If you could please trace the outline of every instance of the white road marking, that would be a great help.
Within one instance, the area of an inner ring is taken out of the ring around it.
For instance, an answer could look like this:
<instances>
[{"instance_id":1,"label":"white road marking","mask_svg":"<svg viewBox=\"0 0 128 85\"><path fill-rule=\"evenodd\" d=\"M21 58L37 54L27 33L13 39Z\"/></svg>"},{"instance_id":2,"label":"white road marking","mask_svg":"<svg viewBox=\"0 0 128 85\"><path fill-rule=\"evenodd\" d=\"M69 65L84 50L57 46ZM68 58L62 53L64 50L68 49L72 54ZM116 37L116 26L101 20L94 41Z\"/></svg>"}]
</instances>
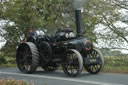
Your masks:
<instances>
[{"instance_id":1,"label":"white road marking","mask_svg":"<svg viewBox=\"0 0 128 85\"><path fill-rule=\"evenodd\" d=\"M125 85L123 84L112 83L102 82L95 81L85 80L75 79L69 78L65 78L52 76L45 76L41 75L40 77L40 75L26 74L13 73L9 72L0 72L2 74L6 74L20 76L32 77L41 78L46 78L44 79L48 78L46 79L60 80L71 81L79 83L85 83L86 85L86 83L90 84L103 85Z\"/></svg>"}]
</instances>

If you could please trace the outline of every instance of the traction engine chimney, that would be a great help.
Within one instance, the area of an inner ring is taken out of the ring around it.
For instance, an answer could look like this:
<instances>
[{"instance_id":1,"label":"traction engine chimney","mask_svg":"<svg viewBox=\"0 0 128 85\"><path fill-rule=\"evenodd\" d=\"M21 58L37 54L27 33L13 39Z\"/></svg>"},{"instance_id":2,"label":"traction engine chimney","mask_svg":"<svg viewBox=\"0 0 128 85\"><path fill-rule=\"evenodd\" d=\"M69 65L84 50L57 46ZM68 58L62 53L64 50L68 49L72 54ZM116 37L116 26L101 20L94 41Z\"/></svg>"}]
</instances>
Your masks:
<instances>
[{"instance_id":1,"label":"traction engine chimney","mask_svg":"<svg viewBox=\"0 0 128 85\"><path fill-rule=\"evenodd\" d=\"M77 37L83 36L82 31L83 31L82 26L82 21L81 14L81 10L80 9L76 9L75 12L76 24L76 29Z\"/></svg>"}]
</instances>

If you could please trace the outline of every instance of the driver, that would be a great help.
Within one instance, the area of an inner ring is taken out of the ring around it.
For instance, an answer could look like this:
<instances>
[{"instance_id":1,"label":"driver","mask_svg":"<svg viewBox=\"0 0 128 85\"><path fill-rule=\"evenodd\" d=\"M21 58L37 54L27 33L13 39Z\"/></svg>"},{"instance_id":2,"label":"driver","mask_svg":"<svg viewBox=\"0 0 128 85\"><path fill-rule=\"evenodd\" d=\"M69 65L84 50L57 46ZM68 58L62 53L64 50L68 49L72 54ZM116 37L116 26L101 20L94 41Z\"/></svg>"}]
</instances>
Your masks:
<instances>
[{"instance_id":1,"label":"driver","mask_svg":"<svg viewBox=\"0 0 128 85\"><path fill-rule=\"evenodd\" d=\"M37 37L37 34L35 29L34 31L31 29L30 28L27 34L27 36L28 38L32 36L35 38ZM25 38L24 41L25 43L27 40L27 38Z\"/></svg>"}]
</instances>

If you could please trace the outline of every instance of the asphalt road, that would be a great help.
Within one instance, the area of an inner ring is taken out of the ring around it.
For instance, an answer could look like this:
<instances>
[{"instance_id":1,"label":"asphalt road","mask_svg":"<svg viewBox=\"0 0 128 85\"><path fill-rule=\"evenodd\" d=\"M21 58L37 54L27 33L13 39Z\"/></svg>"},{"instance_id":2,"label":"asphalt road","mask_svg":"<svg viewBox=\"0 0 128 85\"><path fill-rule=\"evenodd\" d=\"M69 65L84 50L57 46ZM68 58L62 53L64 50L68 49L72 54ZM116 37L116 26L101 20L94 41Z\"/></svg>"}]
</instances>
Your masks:
<instances>
[{"instance_id":1,"label":"asphalt road","mask_svg":"<svg viewBox=\"0 0 128 85\"><path fill-rule=\"evenodd\" d=\"M105 73L101 73L94 75L89 74L85 72L81 72L83 73L79 76L77 77L67 77L63 72L63 71L47 72L43 71L42 69L38 69L36 73L32 74L24 74L20 72L17 68L0 68L0 79L7 79L8 77L12 77L13 79L20 80L24 80L29 81L27 82L33 81L35 85L45 85L43 84L50 85L128 85L128 74L119 74Z\"/></svg>"}]
</instances>

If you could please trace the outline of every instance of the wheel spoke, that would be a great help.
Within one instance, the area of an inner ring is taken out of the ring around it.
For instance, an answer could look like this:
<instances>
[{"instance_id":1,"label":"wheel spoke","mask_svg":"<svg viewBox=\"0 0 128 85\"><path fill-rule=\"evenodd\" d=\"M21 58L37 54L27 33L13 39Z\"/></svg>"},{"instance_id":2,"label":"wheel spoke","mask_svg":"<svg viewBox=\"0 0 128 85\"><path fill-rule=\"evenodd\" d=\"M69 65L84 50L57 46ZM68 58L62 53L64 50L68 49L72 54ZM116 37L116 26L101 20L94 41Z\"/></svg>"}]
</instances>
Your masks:
<instances>
[{"instance_id":1,"label":"wheel spoke","mask_svg":"<svg viewBox=\"0 0 128 85\"><path fill-rule=\"evenodd\" d=\"M51 64L43 66L41 67L46 71L53 71L57 70L58 66L59 65L57 65L53 63L54 64Z\"/></svg>"}]
</instances>

